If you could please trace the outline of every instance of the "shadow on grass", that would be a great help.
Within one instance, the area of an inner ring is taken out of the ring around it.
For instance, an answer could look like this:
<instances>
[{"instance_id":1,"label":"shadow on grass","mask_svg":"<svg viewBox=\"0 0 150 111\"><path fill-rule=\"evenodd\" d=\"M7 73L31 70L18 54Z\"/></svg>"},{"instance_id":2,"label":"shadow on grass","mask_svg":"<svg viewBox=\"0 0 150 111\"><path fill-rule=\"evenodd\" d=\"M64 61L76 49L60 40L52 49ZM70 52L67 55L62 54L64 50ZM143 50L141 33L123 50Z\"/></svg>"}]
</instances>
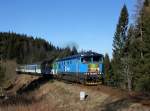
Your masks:
<instances>
[{"instance_id":1,"label":"shadow on grass","mask_svg":"<svg viewBox=\"0 0 150 111\"><path fill-rule=\"evenodd\" d=\"M108 98L107 98L99 105L94 108L95 111L121 111L123 109L130 107L131 103L132 103L129 98L126 97L121 99L115 100L110 97Z\"/></svg>"},{"instance_id":2,"label":"shadow on grass","mask_svg":"<svg viewBox=\"0 0 150 111\"><path fill-rule=\"evenodd\" d=\"M6 107L10 105L20 105L18 104L23 105L27 105L37 101L38 100L34 100L36 99L32 97L27 97L27 95L19 95L15 96L10 96L6 98L8 99L4 99L0 100L0 107Z\"/></svg>"},{"instance_id":3,"label":"shadow on grass","mask_svg":"<svg viewBox=\"0 0 150 111\"><path fill-rule=\"evenodd\" d=\"M17 92L17 94L21 95L22 94L27 93L31 91L33 91L37 89L42 85L48 82L53 82L53 78L50 76L43 76L45 77L41 77L33 81L29 84L26 86L21 87Z\"/></svg>"},{"instance_id":4,"label":"shadow on grass","mask_svg":"<svg viewBox=\"0 0 150 111\"><path fill-rule=\"evenodd\" d=\"M132 101L133 102L141 103L142 105L149 106L150 108L150 93L148 92L139 92L141 93L130 94L129 97Z\"/></svg>"},{"instance_id":5,"label":"shadow on grass","mask_svg":"<svg viewBox=\"0 0 150 111\"><path fill-rule=\"evenodd\" d=\"M102 111L116 111L120 109L127 108L130 106L131 102L132 101L128 101L130 100L125 98L120 100L119 100L109 103L104 106Z\"/></svg>"},{"instance_id":6,"label":"shadow on grass","mask_svg":"<svg viewBox=\"0 0 150 111\"><path fill-rule=\"evenodd\" d=\"M17 92L17 95L9 96L5 98L5 97L2 99L0 99L0 107L5 107L6 105L6 107L10 105L20 105L18 104L23 105L28 105L39 101L43 99L41 98L38 100L33 97L35 96L32 96L29 94L28 93L37 89L42 85L48 82L53 82L53 78L49 76L44 77L46 76L42 77L41 77L31 82L31 83L26 86L27 85L22 86Z\"/></svg>"}]
</instances>

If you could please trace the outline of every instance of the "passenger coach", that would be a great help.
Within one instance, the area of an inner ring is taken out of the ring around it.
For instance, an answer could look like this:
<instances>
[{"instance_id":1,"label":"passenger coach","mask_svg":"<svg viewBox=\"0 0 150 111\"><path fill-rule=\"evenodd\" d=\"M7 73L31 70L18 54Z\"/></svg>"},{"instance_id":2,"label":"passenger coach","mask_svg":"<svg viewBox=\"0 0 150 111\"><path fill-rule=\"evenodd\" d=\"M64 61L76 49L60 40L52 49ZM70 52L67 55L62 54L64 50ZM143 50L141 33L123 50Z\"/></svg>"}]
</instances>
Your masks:
<instances>
[{"instance_id":1,"label":"passenger coach","mask_svg":"<svg viewBox=\"0 0 150 111\"><path fill-rule=\"evenodd\" d=\"M51 65L51 61L42 61L41 63L31 64L29 64L21 65L16 68L16 72L19 73L24 73L38 75L51 75L51 69L52 69Z\"/></svg>"}]
</instances>

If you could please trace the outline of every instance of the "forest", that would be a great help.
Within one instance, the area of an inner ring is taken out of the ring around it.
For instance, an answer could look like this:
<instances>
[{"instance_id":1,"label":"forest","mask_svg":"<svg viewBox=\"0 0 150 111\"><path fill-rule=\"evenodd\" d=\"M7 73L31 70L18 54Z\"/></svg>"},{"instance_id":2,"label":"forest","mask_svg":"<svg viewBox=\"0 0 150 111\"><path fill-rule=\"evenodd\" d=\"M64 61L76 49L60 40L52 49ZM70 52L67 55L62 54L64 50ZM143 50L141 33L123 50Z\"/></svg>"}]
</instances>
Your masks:
<instances>
[{"instance_id":1,"label":"forest","mask_svg":"<svg viewBox=\"0 0 150 111\"><path fill-rule=\"evenodd\" d=\"M104 59L105 69L106 81L108 84L113 83L113 85L120 88L127 89L130 91L135 91L150 92L150 41L150 0L146 0L143 2L139 0L136 7L137 9L135 13L134 20L134 22L129 24L129 16L127 8L125 4L121 10L119 19L116 27L116 31L114 35L113 42L113 56L112 60L110 60L108 54L105 55L105 61Z\"/></svg>"},{"instance_id":2,"label":"forest","mask_svg":"<svg viewBox=\"0 0 150 111\"><path fill-rule=\"evenodd\" d=\"M77 49L74 47L71 49L70 47L62 48L56 47L49 42L41 38L36 38L32 37L22 34L17 34L13 32L2 32L0 33L1 49L1 59L6 60L14 60L19 64L28 64L42 61L48 59L54 59L67 56L68 55L72 55L76 53L77 53Z\"/></svg>"},{"instance_id":3,"label":"forest","mask_svg":"<svg viewBox=\"0 0 150 111\"><path fill-rule=\"evenodd\" d=\"M114 34L113 41L113 56L111 60L106 52L104 57L105 79L105 84L111 86L123 89L130 91L135 91L150 92L150 36L150 0L145 0L144 3L139 1L138 5L133 24L129 22L129 14L126 5L123 6L121 10L118 22L116 26L116 30ZM3 63L9 60L16 61L17 64L26 64L35 63L44 60L53 60L70 55L78 54L76 47L70 48L69 47L63 48L57 47L51 43L43 39L25 35L26 34L18 34L14 32L0 32L0 56L1 60L0 69L0 85L5 79L5 68L3 65Z\"/></svg>"}]
</instances>

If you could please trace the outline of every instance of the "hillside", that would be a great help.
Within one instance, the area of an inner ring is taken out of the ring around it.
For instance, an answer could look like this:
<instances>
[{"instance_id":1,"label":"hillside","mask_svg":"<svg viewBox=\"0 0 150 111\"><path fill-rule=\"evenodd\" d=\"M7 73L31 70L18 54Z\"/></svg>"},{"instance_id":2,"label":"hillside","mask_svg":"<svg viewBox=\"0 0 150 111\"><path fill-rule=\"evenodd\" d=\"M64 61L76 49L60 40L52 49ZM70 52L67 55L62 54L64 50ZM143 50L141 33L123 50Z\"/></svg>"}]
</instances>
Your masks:
<instances>
[{"instance_id":1,"label":"hillside","mask_svg":"<svg viewBox=\"0 0 150 111\"><path fill-rule=\"evenodd\" d=\"M16 96L11 95L9 98L4 101L0 103L0 110L3 111L33 111L33 110L40 111L92 111L144 111L149 111L150 109L150 101L146 100L147 104L144 103L144 99L139 99L129 96L129 94L125 91L118 89L112 88L105 86L85 86L77 84L72 84L61 81L46 79L28 75L19 75L13 87L7 92L12 91L16 91ZM84 101L80 101L79 96L80 91L85 91L87 95L85 100Z\"/></svg>"},{"instance_id":2,"label":"hillside","mask_svg":"<svg viewBox=\"0 0 150 111\"><path fill-rule=\"evenodd\" d=\"M1 55L1 59L6 60L16 60L16 62L20 64L33 63L49 59L51 60L51 59L53 60L57 58L60 58L65 56L70 55L77 53L77 51L75 47L72 49L71 49L68 47L64 48L60 48L55 46L49 42L41 38L36 38L32 36L28 36L23 34L19 34L12 32L0 32L0 40L1 48L0 46Z\"/></svg>"}]
</instances>

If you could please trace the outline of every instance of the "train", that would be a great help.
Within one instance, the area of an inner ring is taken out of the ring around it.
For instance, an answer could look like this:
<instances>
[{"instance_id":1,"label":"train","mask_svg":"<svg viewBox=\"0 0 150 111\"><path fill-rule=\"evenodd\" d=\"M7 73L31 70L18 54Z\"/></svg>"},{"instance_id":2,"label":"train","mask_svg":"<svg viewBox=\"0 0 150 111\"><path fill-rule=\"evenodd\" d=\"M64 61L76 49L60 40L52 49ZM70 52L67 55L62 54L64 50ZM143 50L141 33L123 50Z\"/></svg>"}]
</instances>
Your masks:
<instances>
[{"instance_id":1,"label":"train","mask_svg":"<svg viewBox=\"0 0 150 111\"><path fill-rule=\"evenodd\" d=\"M103 59L104 59L103 55L95 52L87 52L85 53L81 53L74 55L66 57L60 59L56 59L56 60L49 64L47 62L43 64L22 65L17 68L16 71L22 73L27 73L41 75L50 75L60 80L64 80L72 82L75 82L88 85L89 84L99 84L103 83L104 77L104 68Z\"/></svg>"}]
</instances>

